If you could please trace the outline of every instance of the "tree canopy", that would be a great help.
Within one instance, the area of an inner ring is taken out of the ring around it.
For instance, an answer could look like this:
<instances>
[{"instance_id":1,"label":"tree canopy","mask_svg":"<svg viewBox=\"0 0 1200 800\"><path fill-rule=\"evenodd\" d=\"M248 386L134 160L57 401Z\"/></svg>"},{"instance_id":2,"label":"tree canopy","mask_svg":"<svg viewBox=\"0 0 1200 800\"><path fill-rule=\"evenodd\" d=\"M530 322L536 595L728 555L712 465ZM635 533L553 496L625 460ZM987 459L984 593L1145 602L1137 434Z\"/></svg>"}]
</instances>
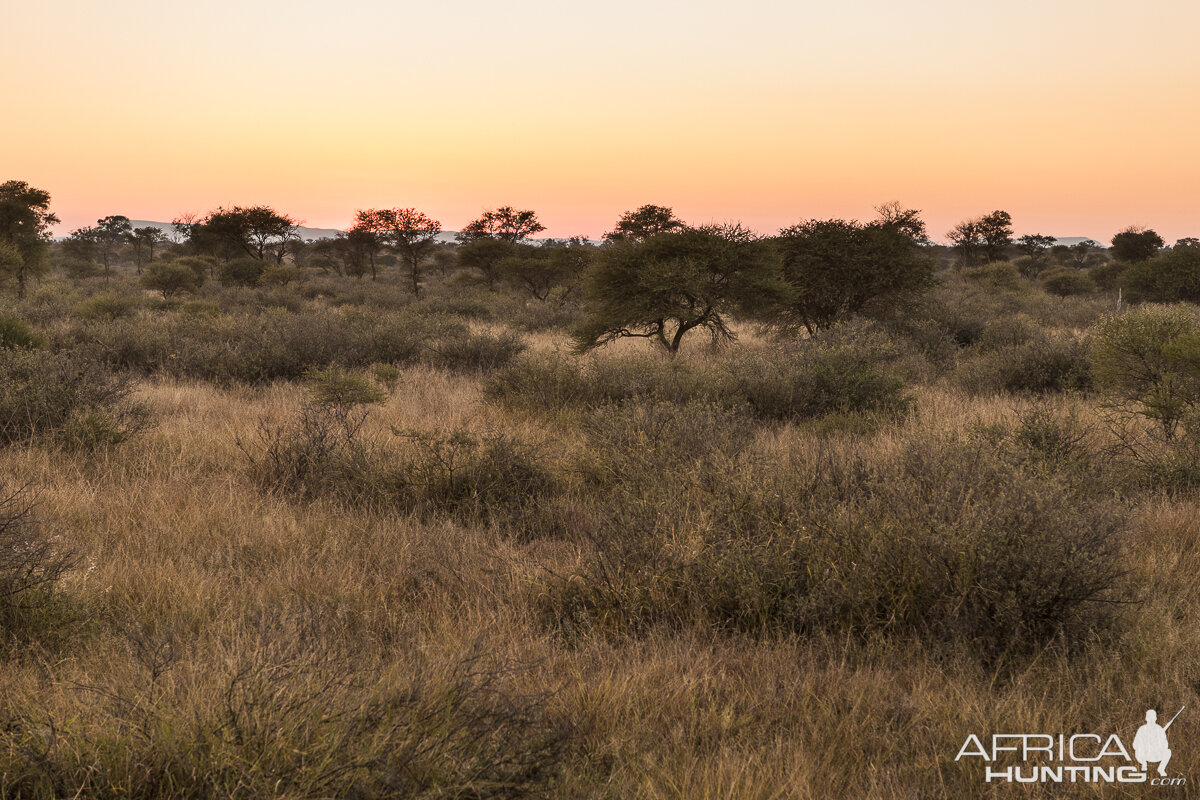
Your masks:
<instances>
[{"instance_id":1,"label":"tree canopy","mask_svg":"<svg viewBox=\"0 0 1200 800\"><path fill-rule=\"evenodd\" d=\"M576 350L585 351L624 337L650 338L674 356L689 330L706 330L715 344L736 338L726 322L730 313L782 291L773 256L764 242L739 225L690 228L654 235L644 241L619 241L601 250L585 276L583 290L589 305L588 319L573 332Z\"/></svg>"},{"instance_id":2,"label":"tree canopy","mask_svg":"<svg viewBox=\"0 0 1200 800\"><path fill-rule=\"evenodd\" d=\"M670 208L654 205L644 205L635 210L626 212L619 218L612 231L605 233L604 240L611 242L628 241L641 242L659 234L679 231L686 227L682 221L676 218Z\"/></svg>"},{"instance_id":3,"label":"tree canopy","mask_svg":"<svg viewBox=\"0 0 1200 800\"><path fill-rule=\"evenodd\" d=\"M494 210L485 211L480 217L464 226L458 236L460 241L467 242L483 238L493 238L512 244L545 230L545 226L538 220L535 212L531 210L518 210L510 206L505 206Z\"/></svg>"},{"instance_id":4,"label":"tree canopy","mask_svg":"<svg viewBox=\"0 0 1200 800\"><path fill-rule=\"evenodd\" d=\"M1112 236L1111 245L1111 253L1117 260L1135 263L1146 261L1154 257L1165 243L1161 236L1151 229L1132 226Z\"/></svg>"},{"instance_id":5,"label":"tree canopy","mask_svg":"<svg viewBox=\"0 0 1200 800\"><path fill-rule=\"evenodd\" d=\"M806 221L782 230L775 242L787 291L770 315L771 321L785 329L802 327L812 335L850 313L863 311L870 304L925 289L933 282L934 263L910 237L893 225L880 221L865 224L837 219Z\"/></svg>"},{"instance_id":6,"label":"tree canopy","mask_svg":"<svg viewBox=\"0 0 1200 800\"><path fill-rule=\"evenodd\" d=\"M18 295L23 298L28 280L41 274L48 268L44 257L52 226L60 221L49 209L51 199L48 192L29 186L25 181L9 180L0 185L0 245L4 245L5 255L0 261L0 274L16 281Z\"/></svg>"}]
</instances>

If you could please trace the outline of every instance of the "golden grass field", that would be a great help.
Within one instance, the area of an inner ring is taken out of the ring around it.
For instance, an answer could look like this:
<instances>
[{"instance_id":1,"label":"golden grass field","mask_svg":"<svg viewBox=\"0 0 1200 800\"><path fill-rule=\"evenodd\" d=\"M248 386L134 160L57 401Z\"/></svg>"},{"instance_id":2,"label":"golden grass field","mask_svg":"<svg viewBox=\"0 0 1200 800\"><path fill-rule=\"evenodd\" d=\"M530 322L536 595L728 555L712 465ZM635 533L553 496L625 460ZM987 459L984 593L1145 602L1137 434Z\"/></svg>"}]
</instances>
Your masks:
<instances>
[{"instance_id":1,"label":"golden grass field","mask_svg":"<svg viewBox=\"0 0 1200 800\"><path fill-rule=\"evenodd\" d=\"M903 634L830 630L788 634L727 630L698 622L652 628L639 634L561 635L539 613L549 584L580 569L587 543L564 537L515 537L501 525L263 490L239 442L253 448L259 422L290 419L306 399L301 384L224 385L162 375L138 378L134 398L149 409L150 427L117 446L82 452L42 441L0 449L0 483L31 486L43 524L79 558L28 630L9 632L0 669L0 797L323 797L327 796L705 798L1188 797L1200 771L1200 501L1189 491L1115 490L1129 517L1118 541L1128 594L1113 628L1066 649L1052 642L1023 657L989 665L970 647ZM1092 395L969 393L944 376L913 385L914 411L899 421L863 427L800 421L756 425L749 450L771 463L815 458L829 448L881 460L919 437L1014 425L1020 413L1035 407L1058 419L1074 412L1099 453L1110 435ZM1007 732L1116 732L1129 743L1146 707L1167 715L1187 704L1172 730L1172 773L1187 778L1185 787L987 785L978 764L953 762L966 735ZM367 435L386 440L392 430L499 432L538 447L559 469L588 446L570 409L548 416L487 401L480 375L408 364L386 402L369 411ZM561 332L524 334L534 354L565 350ZM585 358L608 359L650 352L638 339ZM714 357L697 344L678 357L699 365ZM732 349L768 346L748 329ZM514 790L497 782L497 763L513 778Z\"/></svg>"}]
</instances>

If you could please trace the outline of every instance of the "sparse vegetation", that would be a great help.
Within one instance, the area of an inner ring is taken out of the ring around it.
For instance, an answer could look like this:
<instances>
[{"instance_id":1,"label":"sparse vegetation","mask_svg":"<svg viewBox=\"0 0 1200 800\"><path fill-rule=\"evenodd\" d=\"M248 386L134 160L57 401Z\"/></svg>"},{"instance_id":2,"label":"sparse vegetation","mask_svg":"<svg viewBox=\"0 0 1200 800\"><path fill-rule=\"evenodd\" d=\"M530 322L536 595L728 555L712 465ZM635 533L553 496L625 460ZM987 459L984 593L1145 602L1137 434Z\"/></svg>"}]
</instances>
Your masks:
<instances>
[{"instance_id":1,"label":"sparse vegetation","mask_svg":"<svg viewBox=\"0 0 1200 800\"><path fill-rule=\"evenodd\" d=\"M107 275L96 236L24 241L40 269L0 289L0 499L0 797L57 797L963 797L980 796L980 778L951 760L966 730L1072 730L1140 701L1200 704L1185 665L1200 644L1196 503L1200 477L1200 325L1193 305L1142 305L1142 299L1186 300L1190 242L1132 264L1030 233L1016 240L1004 211L969 222L956 252L928 242L918 211L883 205L876 223L815 222L766 238L736 226L693 228L659 205L624 214L601 246L583 240L538 244L536 214L505 207L483 214L456 245L437 241L433 219L400 220L421 246L409 248L367 211L358 230L320 243L297 240L293 218L263 206L179 218L174 242L136 231L109 243ZM1200 755L1180 747L1179 770L1194 770Z\"/></svg>"}]
</instances>

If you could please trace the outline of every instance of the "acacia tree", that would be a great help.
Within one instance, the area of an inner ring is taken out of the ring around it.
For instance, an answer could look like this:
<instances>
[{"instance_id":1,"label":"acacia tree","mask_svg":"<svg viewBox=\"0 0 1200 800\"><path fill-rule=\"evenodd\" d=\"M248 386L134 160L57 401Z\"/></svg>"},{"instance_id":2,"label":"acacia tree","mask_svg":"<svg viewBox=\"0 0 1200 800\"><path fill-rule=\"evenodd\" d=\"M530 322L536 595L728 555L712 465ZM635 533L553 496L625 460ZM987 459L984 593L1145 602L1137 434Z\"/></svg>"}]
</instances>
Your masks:
<instances>
[{"instance_id":1,"label":"acacia tree","mask_svg":"<svg viewBox=\"0 0 1200 800\"><path fill-rule=\"evenodd\" d=\"M1112 246L1111 251L1114 258L1121 261L1136 263L1148 260L1155 256L1165 243L1161 236L1151 229L1138 226L1132 226L1114 235L1111 241Z\"/></svg>"},{"instance_id":2,"label":"acacia tree","mask_svg":"<svg viewBox=\"0 0 1200 800\"><path fill-rule=\"evenodd\" d=\"M545 229L532 210L517 210L510 206L505 206L497 209L485 211L479 218L467 224L459 233L457 238L462 242L469 242L484 238L492 238L514 244Z\"/></svg>"},{"instance_id":3,"label":"acacia tree","mask_svg":"<svg viewBox=\"0 0 1200 800\"><path fill-rule=\"evenodd\" d=\"M134 256L137 274L141 275L144 262L153 262L155 249L158 245L166 243L167 235L158 228L146 226L148 227L136 228L126 235L126 239L130 245Z\"/></svg>"},{"instance_id":4,"label":"acacia tree","mask_svg":"<svg viewBox=\"0 0 1200 800\"><path fill-rule=\"evenodd\" d=\"M197 223L185 224L189 244L198 251L208 251L227 262L241 253L264 261L269 251L281 264L291 242L297 239L298 221L267 206L236 207L229 209L219 208Z\"/></svg>"},{"instance_id":5,"label":"acacia tree","mask_svg":"<svg viewBox=\"0 0 1200 800\"><path fill-rule=\"evenodd\" d=\"M1007 260L1007 249L1011 246L1013 232L1011 215L1007 212L1002 210L997 210L979 219L979 232L983 240L984 254L989 261L998 261Z\"/></svg>"},{"instance_id":6,"label":"acacia tree","mask_svg":"<svg viewBox=\"0 0 1200 800\"><path fill-rule=\"evenodd\" d=\"M366 221L376 230L381 231L387 243L391 245L408 265L411 291L415 296L420 294L421 263L436 244L438 235L442 230L441 223L415 208L395 208L397 209L359 211L358 218Z\"/></svg>"},{"instance_id":7,"label":"acacia tree","mask_svg":"<svg viewBox=\"0 0 1200 800\"><path fill-rule=\"evenodd\" d=\"M377 271L376 258L385 241L385 236L390 229L387 210L366 209L356 211L355 222L347 232L347 238L353 240L351 246L365 255L371 271L372 280L377 280Z\"/></svg>"},{"instance_id":8,"label":"acacia tree","mask_svg":"<svg viewBox=\"0 0 1200 800\"><path fill-rule=\"evenodd\" d=\"M105 280L106 284L110 276L111 264L120 248L125 244L128 235L132 229L131 221L126 217L121 215L112 215L99 219L93 231L94 241L103 266Z\"/></svg>"},{"instance_id":9,"label":"acacia tree","mask_svg":"<svg viewBox=\"0 0 1200 800\"><path fill-rule=\"evenodd\" d=\"M788 289L769 314L770 321L786 331L803 327L811 336L849 314L923 290L932 284L934 264L910 236L894 226L880 221L865 224L837 219L806 221L782 230L774 242L779 255L783 279Z\"/></svg>"},{"instance_id":10,"label":"acacia tree","mask_svg":"<svg viewBox=\"0 0 1200 800\"><path fill-rule=\"evenodd\" d=\"M545 302L555 289L566 284L584 273L597 249L579 236L565 241L551 241L539 247L526 246L500 261L498 269L509 281L525 290L538 301Z\"/></svg>"},{"instance_id":11,"label":"acacia tree","mask_svg":"<svg viewBox=\"0 0 1200 800\"><path fill-rule=\"evenodd\" d=\"M604 234L604 239L610 242L631 241L640 242L662 233L676 232L686 227L684 222L676 218L671 208L655 205L644 205L633 211L627 211L619 218L613 230Z\"/></svg>"},{"instance_id":12,"label":"acacia tree","mask_svg":"<svg viewBox=\"0 0 1200 800\"><path fill-rule=\"evenodd\" d=\"M50 236L51 227L59 222L58 217L49 211L50 197L49 192L31 187L24 181L9 180L0 185L0 247L5 251L0 260L0 276L11 278L16 282L18 297L24 298L28 280L44 273L48 268L45 258L45 252Z\"/></svg>"},{"instance_id":13,"label":"acacia tree","mask_svg":"<svg viewBox=\"0 0 1200 800\"><path fill-rule=\"evenodd\" d=\"M954 249L958 251L961 265L972 266L977 263L983 251L984 243L978 220L965 220L952 228L946 235Z\"/></svg>"},{"instance_id":14,"label":"acacia tree","mask_svg":"<svg viewBox=\"0 0 1200 800\"><path fill-rule=\"evenodd\" d=\"M874 207L877 214L876 222L891 227L911 239L914 243L925 245L930 243L925 221L920 216L920 210L907 208L897 201L892 201Z\"/></svg>"},{"instance_id":15,"label":"acacia tree","mask_svg":"<svg viewBox=\"0 0 1200 800\"><path fill-rule=\"evenodd\" d=\"M736 338L726 322L729 313L782 291L772 254L763 241L739 225L687 229L655 235L642 242L620 241L600 250L584 279L584 295L589 305L587 320L572 333L576 350L583 352L621 338L636 337L652 339L672 356L676 355L687 332L697 329L707 331L716 345Z\"/></svg>"}]
</instances>

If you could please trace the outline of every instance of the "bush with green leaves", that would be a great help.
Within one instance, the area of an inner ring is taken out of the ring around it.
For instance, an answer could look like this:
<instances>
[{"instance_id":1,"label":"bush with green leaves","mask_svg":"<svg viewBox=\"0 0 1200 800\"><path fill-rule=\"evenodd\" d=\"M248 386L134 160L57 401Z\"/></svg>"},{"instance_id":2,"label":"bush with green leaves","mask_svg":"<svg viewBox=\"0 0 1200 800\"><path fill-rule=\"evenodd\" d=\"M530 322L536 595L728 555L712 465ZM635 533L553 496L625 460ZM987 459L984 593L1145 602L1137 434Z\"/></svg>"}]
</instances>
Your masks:
<instances>
[{"instance_id":1,"label":"bush with green leaves","mask_svg":"<svg viewBox=\"0 0 1200 800\"><path fill-rule=\"evenodd\" d=\"M55 441L65 446L90 449L120 443L143 427L146 420L145 409L131 400L133 386L128 378L113 373L101 364L72 352L52 353L46 350L0 350L0 444L26 443L36 439Z\"/></svg>"},{"instance_id":2,"label":"bush with green leaves","mask_svg":"<svg viewBox=\"0 0 1200 800\"><path fill-rule=\"evenodd\" d=\"M112 292L101 292L90 297L75 306L74 313L80 317L90 320L110 320L131 316L141 305L141 300L137 295L119 294Z\"/></svg>"},{"instance_id":3,"label":"bush with green leaves","mask_svg":"<svg viewBox=\"0 0 1200 800\"><path fill-rule=\"evenodd\" d=\"M1184 247L1174 249L1157 257L1132 264L1124 271L1123 284L1130 300L1166 303L1184 301L1194 303L1200 302L1200 248Z\"/></svg>"},{"instance_id":4,"label":"bush with green leaves","mask_svg":"<svg viewBox=\"0 0 1200 800\"><path fill-rule=\"evenodd\" d=\"M811 335L854 313L865 313L875 309L885 310L930 288L934 282L934 263L912 238L894 226L881 222L866 224L834 219L806 221L783 230L771 243L778 254L785 291L775 296L764 295L754 304L773 309L767 316L772 323L791 330L803 328Z\"/></svg>"},{"instance_id":5,"label":"bush with green leaves","mask_svg":"<svg viewBox=\"0 0 1200 800\"><path fill-rule=\"evenodd\" d=\"M1156 423L1165 439L1172 439L1183 429L1200 436L1200 316L1194 307L1143 306L1105 319L1097 326L1092 351L1092 368L1098 390L1111 406L1121 412L1139 415Z\"/></svg>"},{"instance_id":6,"label":"bush with green leaves","mask_svg":"<svg viewBox=\"0 0 1200 800\"><path fill-rule=\"evenodd\" d=\"M1047 292L1062 297L1083 294L1088 294L1095 291L1096 286L1088 275L1076 269L1065 267L1057 267L1041 273L1040 278L1043 287Z\"/></svg>"},{"instance_id":7,"label":"bush with green leaves","mask_svg":"<svg viewBox=\"0 0 1200 800\"><path fill-rule=\"evenodd\" d=\"M12 314L0 310L0 349L11 348L37 348L43 345L43 337L39 334L24 320Z\"/></svg>"},{"instance_id":8,"label":"bush with green leaves","mask_svg":"<svg viewBox=\"0 0 1200 800\"><path fill-rule=\"evenodd\" d=\"M180 294L197 292L204 283L204 274L176 261L169 262L157 261L147 265L140 279L141 285L148 289L160 292L165 300Z\"/></svg>"},{"instance_id":9,"label":"bush with green leaves","mask_svg":"<svg viewBox=\"0 0 1200 800\"><path fill-rule=\"evenodd\" d=\"M705 332L715 345L735 339L728 323L731 312L760 306L785 291L770 246L739 225L680 230L656 235L642 242L621 241L600 249L582 281L587 317L572 333L576 351L585 352L625 337L647 338L673 357L678 351L688 331Z\"/></svg>"},{"instance_id":10,"label":"bush with green leaves","mask_svg":"<svg viewBox=\"0 0 1200 800\"><path fill-rule=\"evenodd\" d=\"M979 352L961 360L956 376L960 385L972 394L986 394L1004 392L1023 394L1041 394L1088 390L1092 384L1088 342L1068 333L1048 333L1039 330L1026 341L996 346Z\"/></svg>"},{"instance_id":11,"label":"bush with green leaves","mask_svg":"<svg viewBox=\"0 0 1200 800\"><path fill-rule=\"evenodd\" d=\"M218 279L223 286L240 286L251 287L258 286L261 278L267 267L266 262L253 258L236 258L221 266L218 272Z\"/></svg>"}]
</instances>

